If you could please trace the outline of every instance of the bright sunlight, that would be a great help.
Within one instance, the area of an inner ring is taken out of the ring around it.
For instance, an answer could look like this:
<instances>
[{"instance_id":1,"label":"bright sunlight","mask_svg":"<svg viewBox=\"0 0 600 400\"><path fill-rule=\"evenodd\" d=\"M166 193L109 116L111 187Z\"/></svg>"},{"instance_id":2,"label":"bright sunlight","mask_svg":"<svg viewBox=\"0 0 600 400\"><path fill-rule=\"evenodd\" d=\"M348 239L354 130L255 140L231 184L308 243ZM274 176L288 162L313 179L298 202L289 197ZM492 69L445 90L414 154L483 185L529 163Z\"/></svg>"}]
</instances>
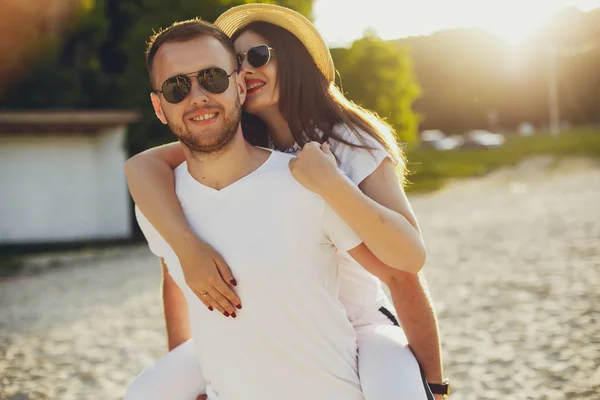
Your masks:
<instances>
[{"instance_id":1,"label":"bright sunlight","mask_svg":"<svg viewBox=\"0 0 600 400\"><path fill-rule=\"evenodd\" d=\"M479 27L502 38L511 44L518 44L538 29L556 12L565 7L574 6L586 11L600 6L600 0L456 0L452 1L442 0L426 0L414 1L392 0L316 0L314 8L315 24L330 46L344 46L361 37L366 30L373 30L384 39L395 39L408 36L425 35L444 29L462 27Z\"/></svg>"}]
</instances>

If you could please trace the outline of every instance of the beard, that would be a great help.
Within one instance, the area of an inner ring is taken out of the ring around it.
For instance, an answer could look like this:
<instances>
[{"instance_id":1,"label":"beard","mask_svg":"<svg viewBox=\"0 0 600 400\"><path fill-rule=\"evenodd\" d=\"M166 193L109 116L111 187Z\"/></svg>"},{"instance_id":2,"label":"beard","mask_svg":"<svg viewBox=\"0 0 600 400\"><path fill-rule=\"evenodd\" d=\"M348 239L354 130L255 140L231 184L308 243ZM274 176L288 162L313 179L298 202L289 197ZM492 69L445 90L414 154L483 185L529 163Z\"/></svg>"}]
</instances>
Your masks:
<instances>
[{"instance_id":1,"label":"beard","mask_svg":"<svg viewBox=\"0 0 600 400\"><path fill-rule=\"evenodd\" d=\"M241 119L241 105L238 99L233 106L229 115L225 115L224 122L221 130L217 135L201 134L194 134L183 124L177 124L173 122L165 115L169 127L173 133L183 145L187 147L192 154L213 154L221 151L232 142L236 135Z\"/></svg>"}]
</instances>

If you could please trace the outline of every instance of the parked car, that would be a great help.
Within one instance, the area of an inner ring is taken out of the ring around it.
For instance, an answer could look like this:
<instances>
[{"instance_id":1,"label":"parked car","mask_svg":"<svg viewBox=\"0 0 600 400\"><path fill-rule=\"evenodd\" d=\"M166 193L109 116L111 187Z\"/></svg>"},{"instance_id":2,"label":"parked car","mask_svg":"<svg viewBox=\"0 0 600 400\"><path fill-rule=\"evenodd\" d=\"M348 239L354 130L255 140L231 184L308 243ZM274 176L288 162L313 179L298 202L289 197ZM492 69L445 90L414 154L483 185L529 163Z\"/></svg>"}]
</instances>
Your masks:
<instances>
[{"instance_id":1,"label":"parked car","mask_svg":"<svg viewBox=\"0 0 600 400\"><path fill-rule=\"evenodd\" d=\"M445 133L443 131L435 129L430 129L432 130L425 130L421 132L420 136L423 143L428 143L432 142L437 141L446 137Z\"/></svg>"},{"instance_id":2,"label":"parked car","mask_svg":"<svg viewBox=\"0 0 600 400\"><path fill-rule=\"evenodd\" d=\"M432 148L440 151L451 150L456 149L461 147L464 141L463 137L457 136L448 136L440 130L426 130L421 133L421 142L424 146Z\"/></svg>"},{"instance_id":3,"label":"parked car","mask_svg":"<svg viewBox=\"0 0 600 400\"><path fill-rule=\"evenodd\" d=\"M467 148L490 148L499 147L503 145L505 141L505 137L501 134L493 133L489 131L481 129L476 129L468 132L465 136L465 141L462 147Z\"/></svg>"}]
</instances>

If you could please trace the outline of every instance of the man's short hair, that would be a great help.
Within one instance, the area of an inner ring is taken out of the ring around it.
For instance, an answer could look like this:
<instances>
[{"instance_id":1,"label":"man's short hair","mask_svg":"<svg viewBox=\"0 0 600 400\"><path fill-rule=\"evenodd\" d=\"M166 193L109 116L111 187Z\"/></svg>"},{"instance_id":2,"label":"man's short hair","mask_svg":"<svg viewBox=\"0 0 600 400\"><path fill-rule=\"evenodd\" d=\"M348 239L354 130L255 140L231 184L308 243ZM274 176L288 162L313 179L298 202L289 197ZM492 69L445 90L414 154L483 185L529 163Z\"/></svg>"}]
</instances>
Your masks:
<instances>
[{"instance_id":1,"label":"man's short hair","mask_svg":"<svg viewBox=\"0 0 600 400\"><path fill-rule=\"evenodd\" d=\"M166 43L184 42L204 36L208 36L216 38L226 49L231 54L235 65L237 58L233 42L221 29L212 24L199 18L196 18L184 21L176 22L170 26L155 33L148 39L146 51L146 66L152 82L152 70L156 54L161 46Z\"/></svg>"}]
</instances>

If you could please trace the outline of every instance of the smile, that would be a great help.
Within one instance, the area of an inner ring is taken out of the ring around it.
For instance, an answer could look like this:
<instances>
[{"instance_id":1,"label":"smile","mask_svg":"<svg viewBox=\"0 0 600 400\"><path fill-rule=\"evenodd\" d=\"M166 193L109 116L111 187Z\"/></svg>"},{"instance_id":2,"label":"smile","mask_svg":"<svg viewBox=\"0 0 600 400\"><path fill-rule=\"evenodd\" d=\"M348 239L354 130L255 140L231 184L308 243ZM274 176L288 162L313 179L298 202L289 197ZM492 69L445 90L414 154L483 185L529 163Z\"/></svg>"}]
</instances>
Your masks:
<instances>
[{"instance_id":1,"label":"smile","mask_svg":"<svg viewBox=\"0 0 600 400\"><path fill-rule=\"evenodd\" d=\"M257 80L254 80L247 82L247 94L251 94L256 92L263 88L266 84L266 82L261 81Z\"/></svg>"},{"instance_id":2,"label":"smile","mask_svg":"<svg viewBox=\"0 0 600 400\"><path fill-rule=\"evenodd\" d=\"M216 113L208 113L210 114L205 114L194 117L192 120L198 122L198 121L202 121L214 118L216 115Z\"/></svg>"}]
</instances>

